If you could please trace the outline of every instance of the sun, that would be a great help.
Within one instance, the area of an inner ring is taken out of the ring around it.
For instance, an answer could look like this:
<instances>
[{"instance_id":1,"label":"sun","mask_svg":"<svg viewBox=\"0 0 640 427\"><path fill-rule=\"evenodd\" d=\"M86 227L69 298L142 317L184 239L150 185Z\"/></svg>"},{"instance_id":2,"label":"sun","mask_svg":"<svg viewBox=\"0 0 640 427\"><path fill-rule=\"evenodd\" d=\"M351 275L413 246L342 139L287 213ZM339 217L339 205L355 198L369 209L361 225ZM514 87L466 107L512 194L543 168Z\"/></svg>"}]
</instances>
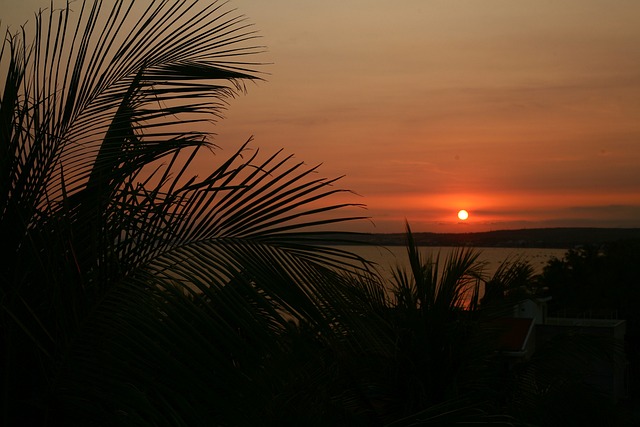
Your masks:
<instances>
[{"instance_id":1,"label":"sun","mask_svg":"<svg viewBox=\"0 0 640 427\"><path fill-rule=\"evenodd\" d=\"M468 219L469 215L469 213L465 210L460 210L457 215L460 220L464 221Z\"/></svg>"}]
</instances>

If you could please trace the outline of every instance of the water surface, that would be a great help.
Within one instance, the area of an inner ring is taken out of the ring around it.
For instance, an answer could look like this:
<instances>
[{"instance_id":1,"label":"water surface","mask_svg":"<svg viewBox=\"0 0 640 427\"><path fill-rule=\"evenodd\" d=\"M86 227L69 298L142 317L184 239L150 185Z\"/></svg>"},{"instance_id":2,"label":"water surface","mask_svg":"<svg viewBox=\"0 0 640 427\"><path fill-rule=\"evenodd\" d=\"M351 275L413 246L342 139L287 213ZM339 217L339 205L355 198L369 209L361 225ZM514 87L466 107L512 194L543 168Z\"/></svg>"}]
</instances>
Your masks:
<instances>
[{"instance_id":1,"label":"water surface","mask_svg":"<svg viewBox=\"0 0 640 427\"><path fill-rule=\"evenodd\" d=\"M493 275L503 262L518 258L529 261L534 270L534 274L539 274L550 259L555 258L562 259L567 249L541 248L512 248L482 247L473 249L480 252L479 260L485 263L484 272L488 275ZM359 255L368 260L376 263L385 275L391 276L391 269L397 265L409 268L408 257L406 247L402 246L339 246L340 249L347 250ZM456 248L452 247L439 247L421 246L420 250L424 256L440 254L440 263Z\"/></svg>"}]
</instances>

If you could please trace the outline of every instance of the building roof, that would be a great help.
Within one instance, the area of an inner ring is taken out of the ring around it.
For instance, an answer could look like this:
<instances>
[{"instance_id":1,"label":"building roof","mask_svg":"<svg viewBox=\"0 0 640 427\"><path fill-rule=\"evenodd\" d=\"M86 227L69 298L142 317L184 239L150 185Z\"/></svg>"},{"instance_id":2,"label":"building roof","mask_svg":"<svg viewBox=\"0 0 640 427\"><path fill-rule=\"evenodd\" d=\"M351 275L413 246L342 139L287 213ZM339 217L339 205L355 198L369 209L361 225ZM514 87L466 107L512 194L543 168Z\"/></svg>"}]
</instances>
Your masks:
<instances>
[{"instance_id":1,"label":"building roof","mask_svg":"<svg viewBox=\"0 0 640 427\"><path fill-rule=\"evenodd\" d=\"M534 319L528 318L517 318L510 317L497 319L491 322L497 327L499 333L498 338L498 350L506 352L521 352L525 350L530 339L534 328Z\"/></svg>"}]
</instances>

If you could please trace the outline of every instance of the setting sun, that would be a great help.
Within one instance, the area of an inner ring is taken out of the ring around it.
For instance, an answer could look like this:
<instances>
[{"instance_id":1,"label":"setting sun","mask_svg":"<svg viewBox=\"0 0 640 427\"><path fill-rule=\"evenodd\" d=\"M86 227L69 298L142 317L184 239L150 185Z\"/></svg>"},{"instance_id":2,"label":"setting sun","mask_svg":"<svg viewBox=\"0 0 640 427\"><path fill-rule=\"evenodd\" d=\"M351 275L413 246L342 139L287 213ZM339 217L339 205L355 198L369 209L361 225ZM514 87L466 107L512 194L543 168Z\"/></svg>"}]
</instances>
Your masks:
<instances>
[{"instance_id":1,"label":"setting sun","mask_svg":"<svg viewBox=\"0 0 640 427\"><path fill-rule=\"evenodd\" d=\"M457 215L460 220L464 221L468 219L469 215L467 211L465 210L460 210Z\"/></svg>"}]
</instances>

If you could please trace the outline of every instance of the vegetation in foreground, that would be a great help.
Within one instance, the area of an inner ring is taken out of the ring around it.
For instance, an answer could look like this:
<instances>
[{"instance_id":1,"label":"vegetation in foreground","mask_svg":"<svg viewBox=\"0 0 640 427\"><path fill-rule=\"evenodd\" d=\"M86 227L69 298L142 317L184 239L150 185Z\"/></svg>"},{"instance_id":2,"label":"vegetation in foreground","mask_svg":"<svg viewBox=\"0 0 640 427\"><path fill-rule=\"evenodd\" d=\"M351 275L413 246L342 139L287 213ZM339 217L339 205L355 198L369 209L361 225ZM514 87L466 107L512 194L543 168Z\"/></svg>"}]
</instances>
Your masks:
<instances>
[{"instance_id":1,"label":"vegetation in foreground","mask_svg":"<svg viewBox=\"0 0 640 427\"><path fill-rule=\"evenodd\" d=\"M489 279L483 276L479 254L462 248L447 259L423 258L407 232L411 271L397 270L391 288L358 256L320 246L324 233L308 234L313 227L357 219L345 204L331 204L335 181L314 177L315 170L279 154L264 158L247 142L221 160L219 152L207 177L191 177L190 169L204 148L213 148L204 124L219 115L227 99L244 90L244 82L260 78L247 58L259 53L251 27L219 3L152 2L139 14L119 0L109 11L92 1L79 4L77 16L65 8L38 13L32 43L25 32L7 33L0 60L6 75L0 106L0 228L3 244L0 296L2 425L204 425L407 425L473 423L511 425L526 421L555 426L578 413L556 408L542 419L537 411L563 392L578 390L578 383L564 382L561 389L546 383L541 368L566 365L522 365L517 371L506 369L493 346L497 332L484 321L499 315L507 298L529 290L530 270L518 261ZM478 289L488 279L496 297L480 305ZM593 422L607 412L580 411ZM583 402L592 395L583 392L578 395Z\"/></svg>"},{"instance_id":2,"label":"vegetation in foreground","mask_svg":"<svg viewBox=\"0 0 640 427\"><path fill-rule=\"evenodd\" d=\"M352 214L337 214L351 205L319 203L340 191L334 181L315 176L315 170L280 153L262 157L250 142L223 152L212 144L209 129L229 99L244 91L245 82L260 79L251 58L260 53L252 27L222 3L172 2L114 2L107 6L96 0L61 9L55 8L37 14L33 42L26 31L6 34L1 61L6 74L0 107L0 230L4 247L0 291L2 342L2 425L239 425L259 425L264 413L257 405L271 392L269 363L287 352L281 338L293 320L321 328L326 335L334 334L322 309L334 290L325 283L332 265L352 264L354 259L301 242L297 230L354 219ZM190 171L207 150L216 149L208 174L195 178Z\"/></svg>"}]
</instances>

